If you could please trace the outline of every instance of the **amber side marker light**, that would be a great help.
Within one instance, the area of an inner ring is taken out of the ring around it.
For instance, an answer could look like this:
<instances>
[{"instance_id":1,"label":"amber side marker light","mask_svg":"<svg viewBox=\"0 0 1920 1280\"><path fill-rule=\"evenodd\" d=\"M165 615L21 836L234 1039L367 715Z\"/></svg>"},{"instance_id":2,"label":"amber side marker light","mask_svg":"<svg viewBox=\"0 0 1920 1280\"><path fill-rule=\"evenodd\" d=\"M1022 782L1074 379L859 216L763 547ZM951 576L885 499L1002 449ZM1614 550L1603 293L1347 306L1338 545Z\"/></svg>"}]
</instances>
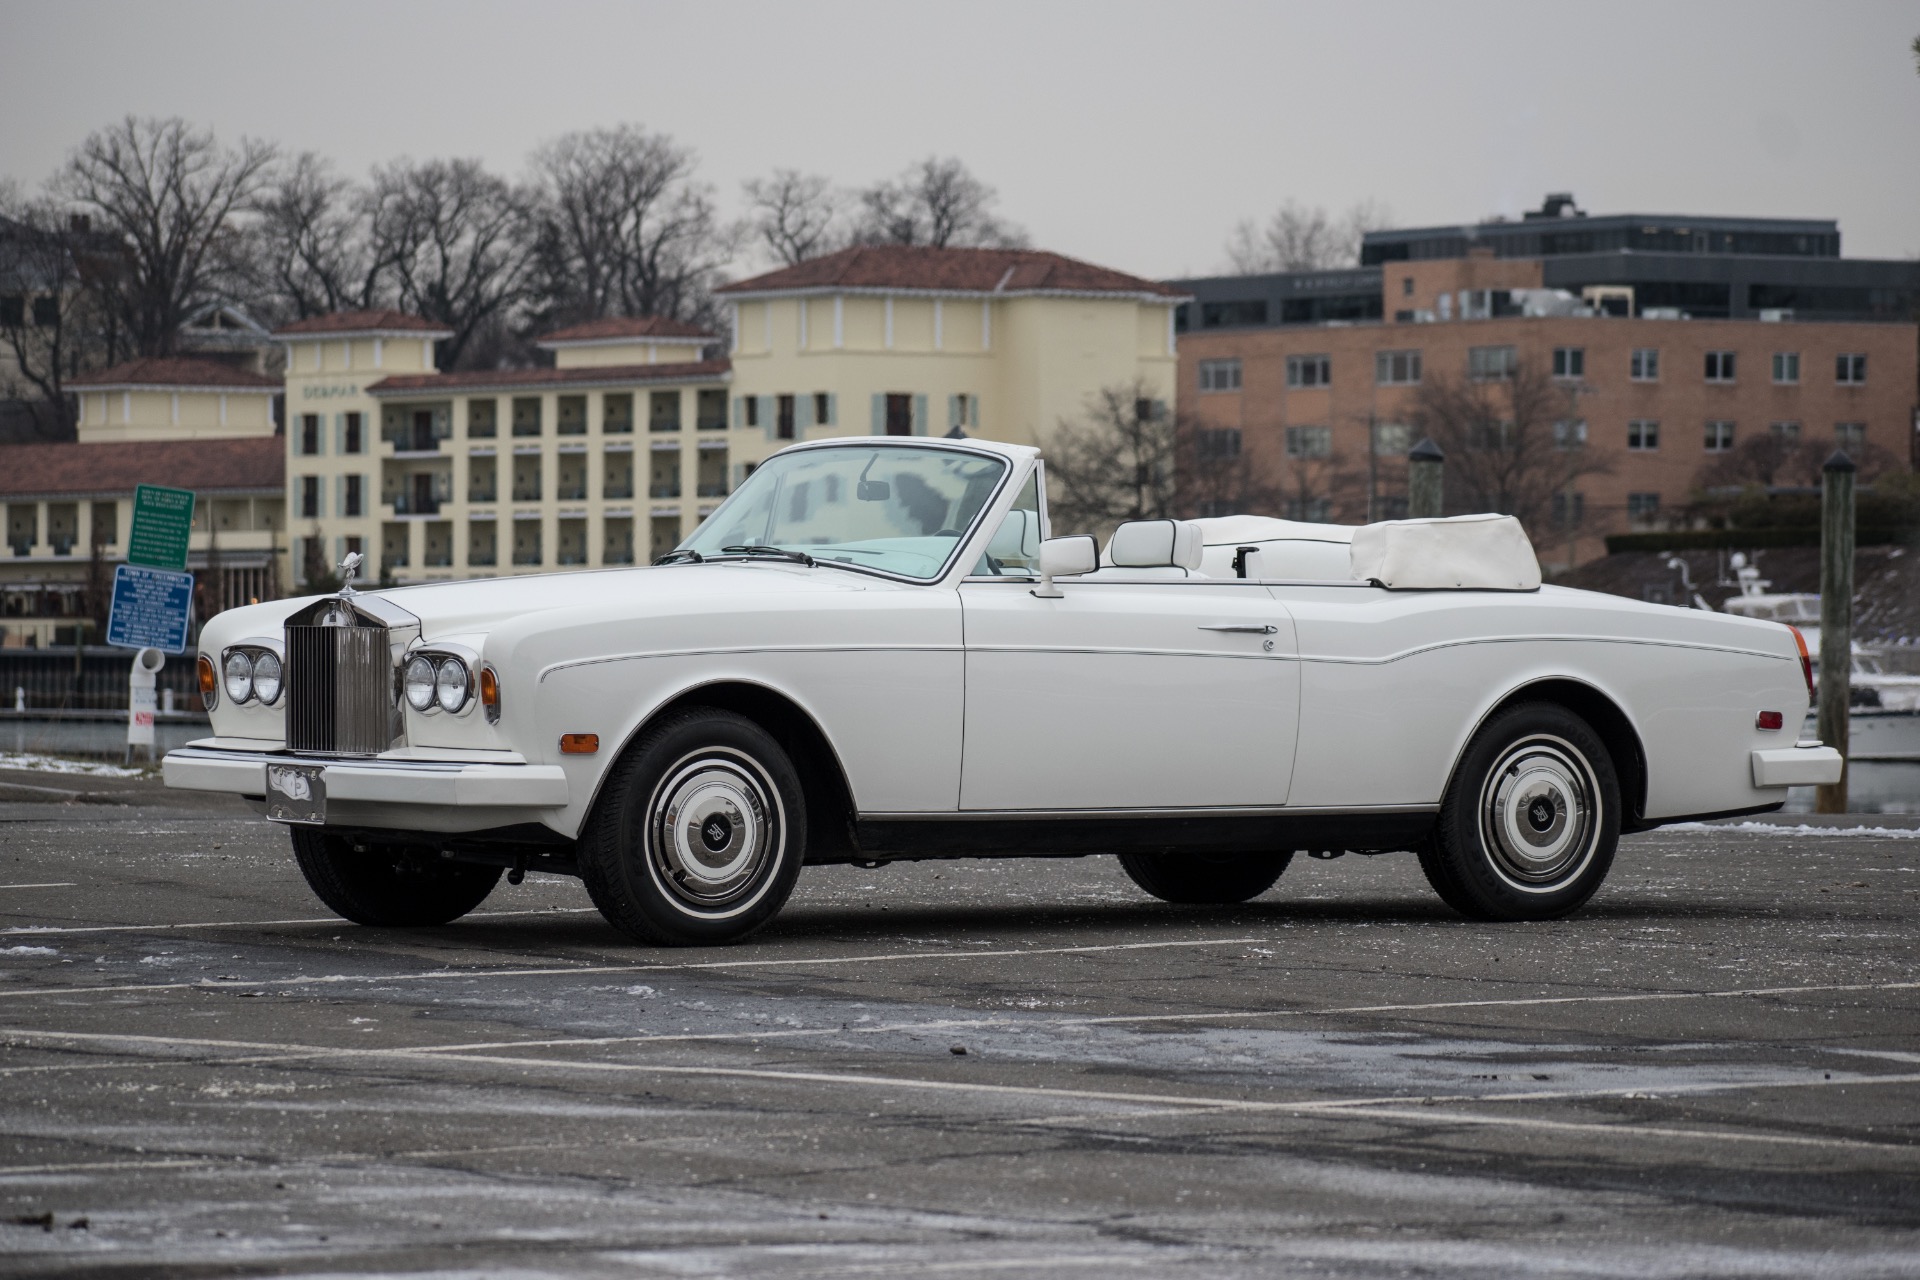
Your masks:
<instances>
[{"instance_id":1,"label":"amber side marker light","mask_svg":"<svg viewBox=\"0 0 1920 1280\"><path fill-rule=\"evenodd\" d=\"M217 701L218 681L214 664L209 655L202 653L197 660L197 678L204 709L210 712L215 706Z\"/></svg>"},{"instance_id":2,"label":"amber side marker light","mask_svg":"<svg viewBox=\"0 0 1920 1280\"><path fill-rule=\"evenodd\" d=\"M1784 727L1784 716L1782 712L1776 711L1760 711L1756 717L1756 728L1765 731L1778 731Z\"/></svg>"},{"instance_id":3,"label":"amber side marker light","mask_svg":"<svg viewBox=\"0 0 1920 1280\"><path fill-rule=\"evenodd\" d=\"M1809 707L1813 706L1815 701L1815 691L1810 652L1804 636L1798 627L1787 624L1796 642L1807 690Z\"/></svg>"},{"instance_id":4,"label":"amber side marker light","mask_svg":"<svg viewBox=\"0 0 1920 1280\"><path fill-rule=\"evenodd\" d=\"M497 675L493 668L487 666L482 668L479 677L480 700L489 723L498 723L501 713L500 689Z\"/></svg>"},{"instance_id":5,"label":"amber side marker light","mask_svg":"<svg viewBox=\"0 0 1920 1280\"><path fill-rule=\"evenodd\" d=\"M562 735L560 739L560 748L563 754L574 754L589 755L597 753L599 742L597 734L587 733L572 733Z\"/></svg>"}]
</instances>

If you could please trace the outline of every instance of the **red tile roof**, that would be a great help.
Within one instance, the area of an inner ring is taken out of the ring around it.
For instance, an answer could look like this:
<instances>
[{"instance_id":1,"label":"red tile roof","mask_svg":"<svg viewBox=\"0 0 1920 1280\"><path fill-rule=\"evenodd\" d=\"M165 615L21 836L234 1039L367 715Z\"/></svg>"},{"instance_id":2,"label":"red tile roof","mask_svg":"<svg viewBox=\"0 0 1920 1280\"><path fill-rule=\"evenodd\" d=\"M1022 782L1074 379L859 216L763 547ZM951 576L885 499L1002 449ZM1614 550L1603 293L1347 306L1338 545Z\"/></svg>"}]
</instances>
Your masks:
<instances>
[{"instance_id":1,"label":"red tile roof","mask_svg":"<svg viewBox=\"0 0 1920 1280\"><path fill-rule=\"evenodd\" d=\"M131 388L209 388L255 391L279 391L283 385L280 378L253 373L223 362L201 359L177 357L137 359L68 381L66 386L73 391Z\"/></svg>"},{"instance_id":2,"label":"red tile roof","mask_svg":"<svg viewBox=\"0 0 1920 1280\"><path fill-rule=\"evenodd\" d=\"M337 312L295 321L272 330L275 336L297 336L396 333L416 334L420 336L451 336L452 331L442 324L400 311L388 309Z\"/></svg>"},{"instance_id":3,"label":"red tile roof","mask_svg":"<svg viewBox=\"0 0 1920 1280\"><path fill-rule=\"evenodd\" d=\"M718 336L696 325L662 317L642 316L638 317L605 317L566 327L538 338L538 345L543 347L568 343L648 338L690 340L717 342Z\"/></svg>"},{"instance_id":4,"label":"red tile roof","mask_svg":"<svg viewBox=\"0 0 1920 1280\"><path fill-rule=\"evenodd\" d=\"M977 293L1112 293L1174 298L1186 296L1175 288L1049 252L1023 249L943 248L886 245L855 247L720 287L714 292L725 295L813 290L920 290Z\"/></svg>"},{"instance_id":5,"label":"red tile roof","mask_svg":"<svg viewBox=\"0 0 1920 1280\"><path fill-rule=\"evenodd\" d=\"M392 375L365 388L370 395L385 396L419 392L465 392L574 385L611 386L656 382L719 381L730 372L730 360L606 366L561 369L547 368L466 371L437 374Z\"/></svg>"},{"instance_id":6,"label":"red tile roof","mask_svg":"<svg viewBox=\"0 0 1920 1280\"><path fill-rule=\"evenodd\" d=\"M0 472L0 498L129 494L141 483L208 491L278 492L284 490L286 440L281 436L114 443L50 443L7 446Z\"/></svg>"}]
</instances>

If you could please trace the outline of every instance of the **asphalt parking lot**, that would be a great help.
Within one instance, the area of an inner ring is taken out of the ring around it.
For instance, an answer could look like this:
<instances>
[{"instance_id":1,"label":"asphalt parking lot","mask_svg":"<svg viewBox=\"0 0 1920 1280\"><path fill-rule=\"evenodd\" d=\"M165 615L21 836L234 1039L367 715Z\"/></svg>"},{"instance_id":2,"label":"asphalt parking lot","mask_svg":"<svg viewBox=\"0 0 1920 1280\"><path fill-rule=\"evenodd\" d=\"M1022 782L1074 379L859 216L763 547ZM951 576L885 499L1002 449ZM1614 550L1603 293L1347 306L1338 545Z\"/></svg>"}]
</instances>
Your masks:
<instances>
[{"instance_id":1,"label":"asphalt parking lot","mask_svg":"<svg viewBox=\"0 0 1920 1280\"><path fill-rule=\"evenodd\" d=\"M379 933L326 918L294 870L282 833L246 813L115 781L77 805L0 791L0 1272L60 1276L431 1274L455 1276L1330 1275L1906 1276L1920 1272L1920 834L1912 819L1845 819L1837 829L1693 828L1628 839L1602 895L1576 919L1533 927L1468 925L1433 899L1410 856L1295 863L1272 893L1243 909L1178 909L1144 899L1109 859L814 869L776 925L746 945L715 951L641 951L618 940L572 881L532 876L449 928Z\"/></svg>"}]
</instances>

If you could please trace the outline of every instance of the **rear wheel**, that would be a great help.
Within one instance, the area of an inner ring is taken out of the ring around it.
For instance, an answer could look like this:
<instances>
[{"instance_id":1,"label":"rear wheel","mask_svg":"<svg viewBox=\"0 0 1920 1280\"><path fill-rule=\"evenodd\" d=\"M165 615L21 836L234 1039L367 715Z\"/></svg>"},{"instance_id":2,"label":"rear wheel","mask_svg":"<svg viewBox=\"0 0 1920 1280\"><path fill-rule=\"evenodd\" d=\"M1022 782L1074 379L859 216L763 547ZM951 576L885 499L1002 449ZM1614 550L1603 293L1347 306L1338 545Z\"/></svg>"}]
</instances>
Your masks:
<instances>
[{"instance_id":1,"label":"rear wheel","mask_svg":"<svg viewBox=\"0 0 1920 1280\"><path fill-rule=\"evenodd\" d=\"M371 845L359 852L348 838L313 829L295 828L290 832L296 860L310 887L327 907L350 921L367 926L414 927L445 924L470 912L489 895L502 874L499 867L437 862L421 854L389 846Z\"/></svg>"},{"instance_id":2,"label":"rear wheel","mask_svg":"<svg viewBox=\"0 0 1920 1280\"><path fill-rule=\"evenodd\" d=\"M580 872L594 902L608 922L639 942L662 945L717 945L741 939L768 922L789 897L804 858L807 823L804 799L795 768L778 742L759 725L733 712L703 708L677 713L648 729L613 767L580 841Z\"/></svg>"},{"instance_id":3,"label":"rear wheel","mask_svg":"<svg viewBox=\"0 0 1920 1280\"><path fill-rule=\"evenodd\" d=\"M1125 873L1144 891L1167 902L1182 904L1235 904L1253 899L1272 887L1291 862L1292 852L1273 854L1222 854L1186 853L1123 854L1118 858Z\"/></svg>"},{"instance_id":4,"label":"rear wheel","mask_svg":"<svg viewBox=\"0 0 1920 1280\"><path fill-rule=\"evenodd\" d=\"M1585 903L1605 879L1614 856L1620 827L1619 783L1607 749L1584 719L1551 703L1523 703L1497 714L1471 740L1450 782L1434 831L1420 851L1421 865L1434 889L1449 905L1472 918L1488 920L1540 920L1566 915Z\"/></svg>"}]
</instances>

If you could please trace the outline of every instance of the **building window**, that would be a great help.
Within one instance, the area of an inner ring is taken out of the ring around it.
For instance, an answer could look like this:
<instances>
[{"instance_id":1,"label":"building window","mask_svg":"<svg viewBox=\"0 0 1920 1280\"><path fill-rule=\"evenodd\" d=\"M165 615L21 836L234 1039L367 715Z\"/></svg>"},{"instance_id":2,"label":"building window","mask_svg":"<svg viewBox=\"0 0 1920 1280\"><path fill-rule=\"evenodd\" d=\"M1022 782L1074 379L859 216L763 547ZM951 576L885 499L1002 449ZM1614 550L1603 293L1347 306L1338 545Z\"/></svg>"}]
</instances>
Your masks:
<instances>
[{"instance_id":1,"label":"building window","mask_svg":"<svg viewBox=\"0 0 1920 1280\"><path fill-rule=\"evenodd\" d=\"M1659 425L1657 421L1645 420L1633 420L1628 423L1628 435L1627 446L1630 451L1653 451L1659 448Z\"/></svg>"},{"instance_id":2,"label":"building window","mask_svg":"<svg viewBox=\"0 0 1920 1280\"><path fill-rule=\"evenodd\" d=\"M1584 379L1584 348L1572 347L1555 347L1552 353L1552 374L1556 379L1575 380Z\"/></svg>"},{"instance_id":3,"label":"building window","mask_svg":"<svg viewBox=\"0 0 1920 1280\"><path fill-rule=\"evenodd\" d=\"M1554 442L1557 450L1572 450L1584 448L1587 442L1588 426L1584 420L1561 420L1554 423Z\"/></svg>"},{"instance_id":4,"label":"building window","mask_svg":"<svg viewBox=\"0 0 1920 1280\"><path fill-rule=\"evenodd\" d=\"M1771 356L1772 381L1777 384L1797 384L1800 380L1800 357L1798 352L1776 352Z\"/></svg>"},{"instance_id":5,"label":"building window","mask_svg":"<svg viewBox=\"0 0 1920 1280\"><path fill-rule=\"evenodd\" d=\"M365 452L363 416L360 412L351 412L344 415L343 452L350 454L357 454Z\"/></svg>"},{"instance_id":6,"label":"building window","mask_svg":"<svg viewBox=\"0 0 1920 1280\"><path fill-rule=\"evenodd\" d=\"M1241 390L1241 360L1233 359L1201 360L1198 365L1199 379L1199 390L1203 392L1236 391Z\"/></svg>"},{"instance_id":7,"label":"building window","mask_svg":"<svg viewBox=\"0 0 1920 1280\"><path fill-rule=\"evenodd\" d=\"M1286 368L1287 387L1294 388L1325 386L1330 384L1330 356L1324 355L1288 356Z\"/></svg>"},{"instance_id":8,"label":"building window","mask_svg":"<svg viewBox=\"0 0 1920 1280\"><path fill-rule=\"evenodd\" d=\"M1285 450L1288 456L1296 458L1324 458L1329 456L1331 451L1331 428L1324 426L1309 426L1293 427L1286 427L1285 438Z\"/></svg>"},{"instance_id":9,"label":"building window","mask_svg":"<svg viewBox=\"0 0 1920 1280\"><path fill-rule=\"evenodd\" d=\"M1858 422L1835 423L1834 433L1837 447L1850 452L1858 451L1863 447L1866 424Z\"/></svg>"},{"instance_id":10,"label":"building window","mask_svg":"<svg viewBox=\"0 0 1920 1280\"><path fill-rule=\"evenodd\" d=\"M1630 361L1630 377L1632 381L1648 382L1657 381L1659 377L1659 351L1656 347L1632 350Z\"/></svg>"},{"instance_id":11,"label":"building window","mask_svg":"<svg viewBox=\"0 0 1920 1280\"><path fill-rule=\"evenodd\" d=\"M1324 523L1329 520L1331 513L1331 502L1327 497L1288 498L1284 505L1285 517L1291 520L1314 523Z\"/></svg>"},{"instance_id":12,"label":"building window","mask_svg":"<svg viewBox=\"0 0 1920 1280\"><path fill-rule=\"evenodd\" d=\"M760 397L754 396L740 397L743 408L744 426L751 428L759 427L758 402Z\"/></svg>"},{"instance_id":13,"label":"building window","mask_svg":"<svg viewBox=\"0 0 1920 1280\"><path fill-rule=\"evenodd\" d=\"M1414 291L1414 279L1411 277L1402 277L1402 288L1403 296L1411 296Z\"/></svg>"},{"instance_id":14,"label":"building window","mask_svg":"<svg viewBox=\"0 0 1920 1280\"><path fill-rule=\"evenodd\" d=\"M1729 384L1735 381L1736 356L1732 351L1710 351L1705 354L1705 380L1711 383Z\"/></svg>"},{"instance_id":15,"label":"building window","mask_svg":"<svg viewBox=\"0 0 1920 1280\"><path fill-rule=\"evenodd\" d=\"M784 440L796 439L796 396L789 394L776 396L776 410L775 437Z\"/></svg>"},{"instance_id":16,"label":"building window","mask_svg":"<svg viewBox=\"0 0 1920 1280\"><path fill-rule=\"evenodd\" d=\"M830 393L818 392L813 394L814 406L814 423L821 425L833 425L832 420L833 416L831 398Z\"/></svg>"},{"instance_id":17,"label":"building window","mask_svg":"<svg viewBox=\"0 0 1920 1280\"><path fill-rule=\"evenodd\" d=\"M1201 460L1220 461L1235 459L1241 455L1242 433L1239 428L1204 428L1196 431L1194 435L1196 456Z\"/></svg>"},{"instance_id":18,"label":"building window","mask_svg":"<svg viewBox=\"0 0 1920 1280\"><path fill-rule=\"evenodd\" d=\"M1414 385L1421 381L1422 359L1420 350L1404 350L1400 351L1381 351L1376 353L1376 382L1380 385Z\"/></svg>"},{"instance_id":19,"label":"building window","mask_svg":"<svg viewBox=\"0 0 1920 1280\"><path fill-rule=\"evenodd\" d=\"M1404 455L1410 451L1412 440L1412 427L1406 424L1394 423L1378 423L1373 425L1372 436L1375 455Z\"/></svg>"},{"instance_id":20,"label":"building window","mask_svg":"<svg viewBox=\"0 0 1920 1280\"><path fill-rule=\"evenodd\" d=\"M320 514L320 478L316 476L305 476L300 478L299 517L306 519L317 519Z\"/></svg>"},{"instance_id":21,"label":"building window","mask_svg":"<svg viewBox=\"0 0 1920 1280\"><path fill-rule=\"evenodd\" d=\"M347 475L344 479L342 502L344 516L355 517L362 515L362 477L358 475Z\"/></svg>"},{"instance_id":22,"label":"building window","mask_svg":"<svg viewBox=\"0 0 1920 1280\"><path fill-rule=\"evenodd\" d=\"M321 436L321 417L316 414L306 414L301 416L300 441L300 454L307 456L314 456L320 454Z\"/></svg>"},{"instance_id":23,"label":"building window","mask_svg":"<svg viewBox=\"0 0 1920 1280\"><path fill-rule=\"evenodd\" d=\"M1517 364L1516 348L1512 346L1480 346L1470 348L1468 366L1469 376L1474 380L1503 380L1511 377Z\"/></svg>"},{"instance_id":24,"label":"building window","mask_svg":"<svg viewBox=\"0 0 1920 1280\"><path fill-rule=\"evenodd\" d=\"M885 396L885 434L892 436L909 436L913 434L912 395L903 393L890 393Z\"/></svg>"},{"instance_id":25,"label":"building window","mask_svg":"<svg viewBox=\"0 0 1920 1280\"><path fill-rule=\"evenodd\" d=\"M1797 421L1778 421L1770 424L1770 432L1776 440L1784 444L1794 444L1799 441L1801 434L1801 424Z\"/></svg>"},{"instance_id":26,"label":"building window","mask_svg":"<svg viewBox=\"0 0 1920 1280\"><path fill-rule=\"evenodd\" d=\"M1863 385L1866 380L1866 368L1867 358L1865 354L1842 354L1836 357L1836 382L1842 385Z\"/></svg>"},{"instance_id":27,"label":"building window","mask_svg":"<svg viewBox=\"0 0 1920 1280\"><path fill-rule=\"evenodd\" d=\"M1557 492L1552 495L1550 507L1552 523L1562 528L1577 526L1584 521L1584 494L1578 493L1568 494L1564 492Z\"/></svg>"},{"instance_id":28,"label":"building window","mask_svg":"<svg viewBox=\"0 0 1920 1280\"><path fill-rule=\"evenodd\" d=\"M1659 493L1645 492L1628 493L1627 504L1627 512L1630 522L1637 524L1647 524L1658 517L1660 505Z\"/></svg>"},{"instance_id":29,"label":"building window","mask_svg":"<svg viewBox=\"0 0 1920 1280\"><path fill-rule=\"evenodd\" d=\"M1733 421L1709 421L1705 425L1704 447L1707 452L1724 452L1731 451L1734 445L1735 425Z\"/></svg>"}]
</instances>

